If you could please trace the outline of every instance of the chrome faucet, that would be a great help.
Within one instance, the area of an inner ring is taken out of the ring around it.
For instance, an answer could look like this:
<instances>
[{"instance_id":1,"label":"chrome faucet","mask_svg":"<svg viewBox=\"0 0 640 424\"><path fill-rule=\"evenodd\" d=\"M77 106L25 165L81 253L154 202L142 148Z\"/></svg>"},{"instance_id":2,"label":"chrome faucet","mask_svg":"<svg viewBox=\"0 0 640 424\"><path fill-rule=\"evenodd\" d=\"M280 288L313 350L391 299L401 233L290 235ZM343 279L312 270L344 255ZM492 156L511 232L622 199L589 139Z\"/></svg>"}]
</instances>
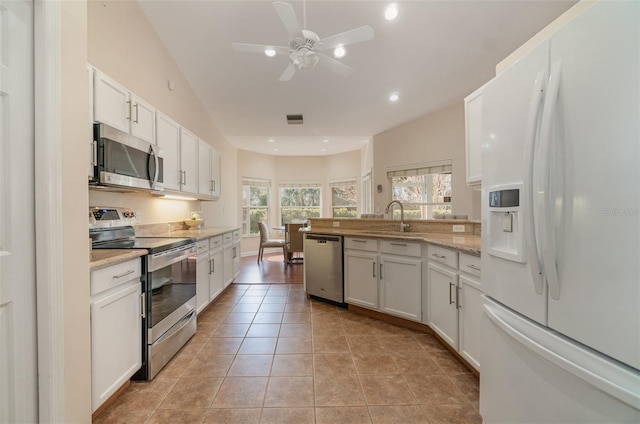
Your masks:
<instances>
[{"instance_id":1,"label":"chrome faucet","mask_svg":"<svg viewBox=\"0 0 640 424\"><path fill-rule=\"evenodd\" d=\"M390 211L392 211L393 204L396 203L400 206L401 211L400 230L402 232L407 232L409 228L410 225L404 223L404 210L403 205L400 201L396 200L392 200L386 207L385 212L385 214L389 214ZM391 214L390 217L393 221L393 214Z\"/></svg>"}]
</instances>

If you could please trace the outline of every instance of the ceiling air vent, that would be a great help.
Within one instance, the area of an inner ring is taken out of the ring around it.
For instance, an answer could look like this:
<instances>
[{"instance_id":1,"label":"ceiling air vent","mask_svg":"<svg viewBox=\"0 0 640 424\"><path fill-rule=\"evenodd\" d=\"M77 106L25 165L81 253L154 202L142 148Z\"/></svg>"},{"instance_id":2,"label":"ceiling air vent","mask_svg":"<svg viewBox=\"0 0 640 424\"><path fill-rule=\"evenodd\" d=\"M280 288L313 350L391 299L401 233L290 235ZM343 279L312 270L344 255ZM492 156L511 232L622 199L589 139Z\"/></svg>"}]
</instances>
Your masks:
<instances>
[{"instance_id":1,"label":"ceiling air vent","mask_svg":"<svg viewBox=\"0 0 640 424\"><path fill-rule=\"evenodd\" d=\"M290 126L291 125L303 124L303 115L301 114L290 114L292 115L287 115L287 122Z\"/></svg>"}]
</instances>

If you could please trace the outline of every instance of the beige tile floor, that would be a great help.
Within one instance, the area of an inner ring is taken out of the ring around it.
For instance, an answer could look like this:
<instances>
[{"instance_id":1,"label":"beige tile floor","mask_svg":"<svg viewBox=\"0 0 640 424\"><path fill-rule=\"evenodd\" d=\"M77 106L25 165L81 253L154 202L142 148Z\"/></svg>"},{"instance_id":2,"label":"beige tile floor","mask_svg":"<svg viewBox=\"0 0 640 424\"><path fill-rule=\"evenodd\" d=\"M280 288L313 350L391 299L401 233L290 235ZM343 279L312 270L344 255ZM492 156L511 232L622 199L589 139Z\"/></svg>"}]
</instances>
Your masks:
<instances>
[{"instance_id":1,"label":"beige tile floor","mask_svg":"<svg viewBox=\"0 0 640 424\"><path fill-rule=\"evenodd\" d=\"M96 419L94 423L275 423L279 424L332 423L404 423L481 423L478 413L478 380L431 335L417 332L366 317L320 302L307 300L301 284L245 285L232 285L211 307L198 316L198 332L152 382L135 382Z\"/></svg>"}]
</instances>

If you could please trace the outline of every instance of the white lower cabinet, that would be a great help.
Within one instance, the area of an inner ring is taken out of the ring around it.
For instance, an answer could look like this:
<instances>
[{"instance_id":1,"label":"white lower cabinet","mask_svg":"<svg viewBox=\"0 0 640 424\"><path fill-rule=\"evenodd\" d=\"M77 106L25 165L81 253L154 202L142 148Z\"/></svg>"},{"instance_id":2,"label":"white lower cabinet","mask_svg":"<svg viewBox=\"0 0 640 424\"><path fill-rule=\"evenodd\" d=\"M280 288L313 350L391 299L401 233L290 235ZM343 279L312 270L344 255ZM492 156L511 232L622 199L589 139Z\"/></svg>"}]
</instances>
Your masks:
<instances>
[{"instance_id":1,"label":"white lower cabinet","mask_svg":"<svg viewBox=\"0 0 640 424\"><path fill-rule=\"evenodd\" d=\"M458 277L455 272L433 264L428 264L428 270L429 290L427 295L429 300L429 323L430 327L452 346L458 350L458 314L457 305L455 298L458 285Z\"/></svg>"},{"instance_id":2,"label":"white lower cabinet","mask_svg":"<svg viewBox=\"0 0 640 424\"><path fill-rule=\"evenodd\" d=\"M197 246L198 255L196 273L196 310L198 314L212 301L220 295L224 288L224 264L222 244L222 235L198 241Z\"/></svg>"},{"instance_id":3,"label":"white lower cabinet","mask_svg":"<svg viewBox=\"0 0 640 424\"><path fill-rule=\"evenodd\" d=\"M378 308L378 291L377 264L377 253L372 253L354 250L345 250L344 255L345 302L367 308L377 310Z\"/></svg>"},{"instance_id":4,"label":"white lower cabinet","mask_svg":"<svg viewBox=\"0 0 640 424\"><path fill-rule=\"evenodd\" d=\"M90 305L91 327L91 386L92 412L95 411L140 369L142 361L142 323L141 260L138 258L91 272L91 301Z\"/></svg>"},{"instance_id":5,"label":"white lower cabinet","mask_svg":"<svg viewBox=\"0 0 640 424\"><path fill-rule=\"evenodd\" d=\"M437 334L459 352L462 357L466 359L468 363L478 370L480 369L479 357L481 345L482 290L480 282L480 258L437 246L430 245L428 252L429 262L427 266L427 288L428 318L426 322Z\"/></svg>"},{"instance_id":6,"label":"white lower cabinet","mask_svg":"<svg viewBox=\"0 0 640 424\"><path fill-rule=\"evenodd\" d=\"M415 321L421 321L422 264L420 243L397 241L351 238L346 238L344 258L345 270L345 302Z\"/></svg>"}]
</instances>

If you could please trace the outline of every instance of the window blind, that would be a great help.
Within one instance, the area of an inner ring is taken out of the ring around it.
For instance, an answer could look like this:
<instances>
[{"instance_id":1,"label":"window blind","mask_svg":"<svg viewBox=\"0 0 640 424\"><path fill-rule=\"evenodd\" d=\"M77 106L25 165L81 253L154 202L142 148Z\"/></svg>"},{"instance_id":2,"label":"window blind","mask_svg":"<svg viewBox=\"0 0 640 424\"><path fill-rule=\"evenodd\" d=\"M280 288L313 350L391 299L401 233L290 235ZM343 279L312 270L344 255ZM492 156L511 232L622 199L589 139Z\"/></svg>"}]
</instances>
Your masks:
<instances>
[{"instance_id":1,"label":"window blind","mask_svg":"<svg viewBox=\"0 0 640 424\"><path fill-rule=\"evenodd\" d=\"M388 178L408 176L424 175L442 173L452 173L452 163L451 159L446 161L442 161L429 163L410 165L388 170L387 175Z\"/></svg>"}]
</instances>

